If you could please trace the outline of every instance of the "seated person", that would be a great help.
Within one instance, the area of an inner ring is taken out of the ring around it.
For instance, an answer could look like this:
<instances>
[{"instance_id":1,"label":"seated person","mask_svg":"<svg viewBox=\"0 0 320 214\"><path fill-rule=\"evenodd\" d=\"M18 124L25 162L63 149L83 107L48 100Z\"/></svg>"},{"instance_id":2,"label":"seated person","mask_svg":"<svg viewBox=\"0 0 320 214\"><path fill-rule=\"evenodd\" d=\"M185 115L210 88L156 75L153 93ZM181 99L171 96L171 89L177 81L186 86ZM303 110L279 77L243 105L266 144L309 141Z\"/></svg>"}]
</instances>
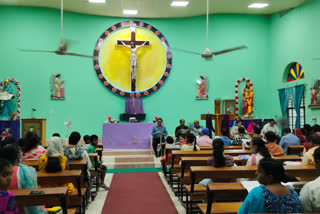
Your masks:
<instances>
[{"instance_id":1,"label":"seated person","mask_svg":"<svg viewBox=\"0 0 320 214\"><path fill-rule=\"evenodd\" d=\"M14 214L18 213L18 209L16 207L16 203L14 195L11 192L7 191L10 185L12 178L12 174L13 172L11 163L7 160L3 159L0 159L0 213L7 214Z\"/></svg>"},{"instance_id":2,"label":"seated person","mask_svg":"<svg viewBox=\"0 0 320 214\"><path fill-rule=\"evenodd\" d=\"M1 147L3 147L7 145L12 144L16 146L18 146L18 142L16 138L13 136L8 136L6 137L2 140L0 148Z\"/></svg>"},{"instance_id":3,"label":"seated person","mask_svg":"<svg viewBox=\"0 0 320 214\"><path fill-rule=\"evenodd\" d=\"M207 147L211 147L212 145L212 139L208 136L209 134L209 129L207 128L203 128L202 131L201 136L196 140L197 142L197 144L200 148L200 146Z\"/></svg>"},{"instance_id":4,"label":"seated person","mask_svg":"<svg viewBox=\"0 0 320 214\"><path fill-rule=\"evenodd\" d=\"M244 128L245 132L246 132L245 128L243 127L242 122L241 120L236 120L235 123L235 125L232 129L231 133L231 137L234 138L239 137L239 129L240 127Z\"/></svg>"},{"instance_id":5,"label":"seated person","mask_svg":"<svg viewBox=\"0 0 320 214\"><path fill-rule=\"evenodd\" d=\"M184 151L199 151L200 149L196 144L196 138L193 134L189 133L191 134L187 134L186 143L185 145L181 146L181 149L179 150Z\"/></svg>"},{"instance_id":6,"label":"seated person","mask_svg":"<svg viewBox=\"0 0 320 214\"><path fill-rule=\"evenodd\" d=\"M186 135L180 135L179 138L179 143L181 146L186 144Z\"/></svg>"},{"instance_id":7,"label":"seated person","mask_svg":"<svg viewBox=\"0 0 320 214\"><path fill-rule=\"evenodd\" d=\"M231 142L232 142L228 136L228 130L226 128L222 128L221 131L221 135L223 135L219 138L222 140L223 140L224 144L224 146L231 146Z\"/></svg>"},{"instance_id":8,"label":"seated person","mask_svg":"<svg viewBox=\"0 0 320 214\"><path fill-rule=\"evenodd\" d=\"M275 123L275 121L276 120L272 119L268 122L270 123L265 124L262 130L262 135L264 136L267 132L271 131L275 133L277 137L278 135L279 137L279 129Z\"/></svg>"},{"instance_id":9,"label":"seated person","mask_svg":"<svg viewBox=\"0 0 320 214\"><path fill-rule=\"evenodd\" d=\"M105 176L107 171L107 167L106 166L102 164L102 163L98 158L97 162L98 166L97 166L100 176L101 182L100 187L104 188L105 190L109 190L109 189L104 182L105 180ZM91 135L90 137L90 141L91 145L89 147L87 152L90 154L91 153L96 153L96 147L98 143L98 136L96 135ZM92 165L95 167L95 164L94 161Z\"/></svg>"},{"instance_id":10,"label":"seated person","mask_svg":"<svg viewBox=\"0 0 320 214\"><path fill-rule=\"evenodd\" d=\"M37 133L33 132L28 132L24 138L23 137L22 158L24 160L29 160L34 159L38 160L41 156L45 154L46 150L41 146L41 140Z\"/></svg>"},{"instance_id":11,"label":"seated person","mask_svg":"<svg viewBox=\"0 0 320 214\"><path fill-rule=\"evenodd\" d=\"M255 126L253 129L252 133L252 137L261 137L261 128L259 126Z\"/></svg>"},{"instance_id":12,"label":"seated person","mask_svg":"<svg viewBox=\"0 0 320 214\"><path fill-rule=\"evenodd\" d=\"M9 188L10 189L25 189L36 188L38 187L37 180L37 175L36 171L33 167L27 166L20 164L21 155L20 150L17 146L11 145L7 145L1 148L0 149L0 158L4 159L10 162L13 167L13 171L12 178ZM24 207L24 213L31 214L35 213L40 214L46 213L46 211L40 206L33 206L31 207Z\"/></svg>"},{"instance_id":13,"label":"seated person","mask_svg":"<svg viewBox=\"0 0 320 214\"><path fill-rule=\"evenodd\" d=\"M208 160L208 165L210 166L219 167L230 166L234 166L234 162L233 157L228 155L224 155L224 143L221 138L218 138L214 139L212 144L213 146L213 157L210 157ZM209 183L215 182L211 179L204 179L198 184L205 186L207 186L208 182ZM216 182L230 182L230 179L215 179Z\"/></svg>"},{"instance_id":14,"label":"seated person","mask_svg":"<svg viewBox=\"0 0 320 214\"><path fill-rule=\"evenodd\" d=\"M239 129L238 127L238 133L239 133L238 137L235 137L232 142L231 144L234 145L238 145L238 146L243 144L243 140L248 140L249 138L245 136L245 129L244 127L240 127Z\"/></svg>"},{"instance_id":15,"label":"seated person","mask_svg":"<svg viewBox=\"0 0 320 214\"><path fill-rule=\"evenodd\" d=\"M169 136L167 136L166 139L166 147L172 147L172 146L174 142L174 141L173 137ZM166 161L166 154L163 154L165 155L160 158L160 162L162 163ZM170 161L172 156L171 152L169 155L168 153L168 161Z\"/></svg>"},{"instance_id":16,"label":"seated person","mask_svg":"<svg viewBox=\"0 0 320 214\"><path fill-rule=\"evenodd\" d=\"M285 183L289 181L288 177L285 172L283 165L279 161L269 158L265 158L259 161L257 179L261 185L257 187L250 191L245 200L242 204L238 211L238 214L261 213L297 213L301 212L301 205L298 194L289 186L285 186L281 184L281 181Z\"/></svg>"},{"instance_id":17,"label":"seated person","mask_svg":"<svg viewBox=\"0 0 320 214\"><path fill-rule=\"evenodd\" d=\"M180 124L177 128L176 126L175 133L176 140L177 138L178 140L181 135L186 135L189 130L189 127L185 126L185 121L184 119L180 119Z\"/></svg>"},{"instance_id":18,"label":"seated person","mask_svg":"<svg viewBox=\"0 0 320 214\"><path fill-rule=\"evenodd\" d=\"M300 192L300 197L301 203L303 210L304 213L320 213L320 194L319 196L320 190L320 175L318 178L304 185ZM314 162L317 169L320 169L320 148L317 148L314 152L313 157L314 155Z\"/></svg>"},{"instance_id":19,"label":"seated person","mask_svg":"<svg viewBox=\"0 0 320 214\"><path fill-rule=\"evenodd\" d=\"M312 133L314 134L309 135L306 140L308 145L309 150L308 151L304 153L302 160L302 165L314 165L314 157L313 155L316 149L320 147L320 136L318 134Z\"/></svg>"},{"instance_id":20,"label":"seated person","mask_svg":"<svg viewBox=\"0 0 320 214\"><path fill-rule=\"evenodd\" d=\"M68 168L68 159L64 156L63 155L63 148L61 139L58 137L53 137L47 141L47 150L45 154L46 155L41 156L39 160L39 171L48 172L54 172L63 171Z\"/></svg>"},{"instance_id":21,"label":"seated person","mask_svg":"<svg viewBox=\"0 0 320 214\"><path fill-rule=\"evenodd\" d=\"M286 154L287 154L287 150L288 146L295 145L301 145L299 138L291 133L291 129L289 128L285 128L284 130L284 134L281 139L279 145L280 146L281 146L285 153Z\"/></svg>"},{"instance_id":22,"label":"seated person","mask_svg":"<svg viewBox=\"0 0 320 214\"><path fill-rule=\"evenodd\" d=\"M51 136L53 137L57 137L61 138L60 134L59 133L55 133Z\"/></svg>"},{"instance_id":23,"label":"seated person","mask_svg":"<svg viewBox=\"0 0 320 214\"><path fill-rule=\"evenodd\" d=\"M85 135L83 138L84 143L83 148L87 151L91 144L90 141L90 136L89 135Z\"/></svg>"},{"instance_id":24,"label":"seated person","mask_svg":"<svg viewBox=\"0 0 320 214\"><path fill-rule=\"evenodd\" d=\"M250 148L253 154L250 156L248 160L246 165L249 166L253 166L258 165L260 160L264 158L271 158L271 156L269 150L266 148L265 143L261 138L262 137L255 137L251 140L250 144Z\"/></svg>"},{"instance_id":25,"label":"seated person","mask_svg":"<svg viewBox=\"0 0 320 214\"><path fill-rule=\"evenodd\" d=\"M275 133L271 131L268 131L265 135L265 136L267 143L266 147L267 147L272 156L280 156L284 155L284 151L283 150L276 142L277 137Z\"/></svg>"},{"instance_id":26,"label":"seated person","mask_svg":"<svg viewBox=\"0 0 320 214\"><path fill-rule=\"evenodd\" d=\"M87 159L87 169L93 168L88 154L81 146L77 145L81 138L81 136L79 132L72 132L69 137L69 146L64 148L64 156L65 156L70 160L74 160Z\"/></svg>"},{"instance_id":27,"label":"seated person","mask_svg":"<svg viewBox=\"0 0 320 214\"><path fill-rule=\"evenodd\" d=\"M194 125L192 125L190 129L190 133L192 133L195 137L199 137L201 134L202 130L204 127L199 125L199 121L197 120L194 121Z\"/></svg>"}]
</instances>

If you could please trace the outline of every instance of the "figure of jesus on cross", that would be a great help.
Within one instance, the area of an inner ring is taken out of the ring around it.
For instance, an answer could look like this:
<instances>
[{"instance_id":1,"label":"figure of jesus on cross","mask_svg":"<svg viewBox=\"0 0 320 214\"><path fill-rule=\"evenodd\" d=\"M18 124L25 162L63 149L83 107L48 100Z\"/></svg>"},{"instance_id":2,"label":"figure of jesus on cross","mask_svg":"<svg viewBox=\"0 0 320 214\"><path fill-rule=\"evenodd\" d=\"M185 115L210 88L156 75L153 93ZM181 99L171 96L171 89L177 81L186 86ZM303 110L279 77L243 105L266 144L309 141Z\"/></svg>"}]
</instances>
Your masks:
<instances>
[{"instance_id":1,"label":"figure of jesus on cross","mask_svg":"<svg viewBox=\"0 0 320 214\"><path fill-rule=\"evenodd\" d=\"M124 46L130 49L130 74L131 86L131 90L132 92L136 91L136 73L138 64L138 60L137 53L138 48L145 46L150 46L150 42L148 41L136 41L136 27L132 26L134 27L130 27L131 37L131 39L129 40L117 40L117 45L120 46Z\"/></svg>"}]
</instances>

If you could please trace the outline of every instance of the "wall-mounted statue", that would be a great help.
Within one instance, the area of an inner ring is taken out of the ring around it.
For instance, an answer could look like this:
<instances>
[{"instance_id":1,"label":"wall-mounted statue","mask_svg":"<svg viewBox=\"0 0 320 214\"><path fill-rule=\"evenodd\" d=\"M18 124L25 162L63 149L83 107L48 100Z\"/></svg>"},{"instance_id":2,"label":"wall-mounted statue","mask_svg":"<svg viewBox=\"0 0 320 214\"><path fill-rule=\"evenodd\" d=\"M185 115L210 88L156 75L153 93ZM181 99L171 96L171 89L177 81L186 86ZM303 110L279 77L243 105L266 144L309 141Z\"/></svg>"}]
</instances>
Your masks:
<instances>
[{"instance_id":1,"label":"wall-mounted statue","mask_svg":"<svg viewBox=\"0 0 320 214\"><path fill-rule=\"evenodd\" d=\"M65 88L60 85L64 83L64 79L63 81L60 80L61 74L53 74L51 78L51 99L64 99L65 97Z\"/></svg>"},{"instance_id":2,"label":"wall-mounted statue","mask_svg":"<svg viewBox=\"0 0 320 214\"><path fill-rule=\"evenodd\" d=\"M207 96L208 88L208 78L206 77L200 76L200 78L201 80L196 82L199 87L197 87L196 98L197 99L208 99L208 94Z\"/></svg>"}]
</instances>

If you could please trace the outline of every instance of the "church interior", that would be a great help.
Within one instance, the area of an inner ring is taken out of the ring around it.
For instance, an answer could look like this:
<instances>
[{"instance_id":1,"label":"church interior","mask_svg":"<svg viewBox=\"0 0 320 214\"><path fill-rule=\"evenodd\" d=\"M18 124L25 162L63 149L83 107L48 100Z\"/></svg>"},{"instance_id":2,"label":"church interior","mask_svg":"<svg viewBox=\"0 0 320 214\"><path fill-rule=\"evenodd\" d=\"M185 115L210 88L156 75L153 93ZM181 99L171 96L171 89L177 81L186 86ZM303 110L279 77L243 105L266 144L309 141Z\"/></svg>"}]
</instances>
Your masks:
<instances>
[{"instance_id":1,"label":"church interior","mask_svg":"<svg viewBox=\"0 0 320 214\"><path fill-rule=\"evenodd\" d=\"M320 0L314 0L160 0L0 0L0 72L0 213L110 213L114 214L139 213L167 214L222 213L320 213L320 196L310 190L320 188L320 74L317 70L320 63L320 31L317 26L320 19Z\"/></svg>"}]
</instances>

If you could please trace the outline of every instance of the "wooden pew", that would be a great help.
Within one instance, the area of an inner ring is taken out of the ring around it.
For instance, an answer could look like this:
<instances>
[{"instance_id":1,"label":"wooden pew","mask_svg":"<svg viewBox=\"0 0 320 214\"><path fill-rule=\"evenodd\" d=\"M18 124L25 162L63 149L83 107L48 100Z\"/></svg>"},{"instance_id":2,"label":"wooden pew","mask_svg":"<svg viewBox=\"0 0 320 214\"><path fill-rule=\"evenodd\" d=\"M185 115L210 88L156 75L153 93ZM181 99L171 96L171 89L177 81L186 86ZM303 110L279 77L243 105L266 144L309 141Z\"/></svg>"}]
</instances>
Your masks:
<instances>
[{"instance_id":1,"label":"wooden pew","mask_svg":"<svg viewBox=\"0 0 320 214\"><path fill-rule=\"evenodd\" d=\"M68 188L66 187L57 187L53 188L46 188L30 189L8 190L14 194L17 204L18 207L20 208L28 206L38 206L43 205L51 207L54 206L61 206L64 214L71 213L73 213L71 209L67 211L67 204ZM43 191L43 194L29 194L33 191Z\"/></svg>"},{"instance_id":2,"label":"wooden pew","mask_svg":"<svg viewBox=\"0 0 320 214\"><path fill-rule=\"evenodd\" d=\"M96 192L98 192L99 188L99 174L97 166L98 166L98 153L89 153L88 156L89 154L90 161L95 163L95 170L93 173L90 169L90 174L91 172L92 177L96 177Z\"/></svg>"},{"instance_id":3,"label":"wooden pew","mask_svg":"<svg viewBox=\"0 0 320 214\"><path fill-rule=\"evenodd\" d=\"M182 156L206 156L204 157L210 156L213 154L213 150L207 150L203 151L199 150L201 151L172 151L172 160L171 167L174 168L174 164L176 160L178 162ZM242 150L226 150L225 149L224 154L234 156L239 156L240 154L249 155L251 154L251 151L249 150L244 150L240 149Z\"/></svg>"},{"instance_id":4,"label":"wooden pew","mask_svg":"<svg viewBox=\"0 0 320 214\"><path fill-rule=\"evenodd\" d=\"M230 200L243 201L248 193L246 189L239 183L209 183L207 186L207 204L198 204L198 206L203 214L208 214L215 213L217 212L216 208L211 209L213 208L211 207L220 206L219 203L213 203L213 201L221 200L230 201ZM286 184L290 186L299 194L300 190L301 190L301 186L297 188L296 185L303 185L308 182L290 182ZM232 210L227 210L227 206L225 210L226 211L234 211L236 207L240 207L238 203L234 203L233 205L229 204L229 209L231 209ZM236 212L234 213L237 213L237 209Z\"/></svg>"},{"instance_id":5,"label":"wooden pew","mask_svg":"<svg viewBox=\"0 0 320 214\"><path fill-rule=\"evenodd\" d=\"M213 156L196 157L198 156L191 157L187 156L183 156L182 158L181 156L181 168L182 178L186 169L188 169L192 166L207 166L208 162L207 162L210 157L212 157ZM301 159L299 156L295 155L284 155L282 156L278 156L273 158L282 162L289 161L300 161ZM235 164L240 165L246 165L247 159L241 159L241 157L240 156L236 156L234 157L233 157Z\"/></svg>"},{"instance_id":6,"label":"wooden pew","mask_svg":"<svg viewBox=\"0 0 320 214\"><path fill-rule=\"evenodd\" d=\"M69 169L72 170L86 170L87 166L87 161L86 159L82 159L80 160L71 160L69 164ZM34 167L38 172L39 168L39 160L24 160L26 161L22 161L21 164Z\"/></svg>"},{"instance_id":7,"label":"wooden pew","mask_svg":"<svg viewBox=\"0 0 320 214\"><path fill-rule=\"evenodd\" d=\"M75 185L78 191L78 196L81 196L81 170L67 170L63 171L54 173L50 173L42 172L38 171L37 173L38 183L40 186L44 186L52 184L63 185L67 184L65 183L70 183L77 184Z\"/></svg>"},{"instance_id":8,"label":"wooden pew","mask_svg":"<svg viewBox=\"0 0 320 214\"><path fill-rule=\"evenodd\" d=\"M256 174L257 168L256 166L241 166L225 167L217 168L210 166L190 166L191 188L191 192L193 192L195 183L200 181L205 178L215 178L226 179L231 178L229 179L240 178L256 178ZM296 166L284 166L286 173L290 176L296 177L303 176L308 176L312 177L313 176L320 175L320 172L312 165L300 165Z\"/></svg>"},{"instance_id":9,"label":"wooden pew","mask_svg":"<svg viewBox=\"0 0 320 214\"><path fill-rule=\"evenodd\" d=\"M287 150L287 154L297 154L301 155L302 154L304 149L304 145L294 145L296 146L290 145L292 146L288 146Z\"/></svg>"}]
</instances>

